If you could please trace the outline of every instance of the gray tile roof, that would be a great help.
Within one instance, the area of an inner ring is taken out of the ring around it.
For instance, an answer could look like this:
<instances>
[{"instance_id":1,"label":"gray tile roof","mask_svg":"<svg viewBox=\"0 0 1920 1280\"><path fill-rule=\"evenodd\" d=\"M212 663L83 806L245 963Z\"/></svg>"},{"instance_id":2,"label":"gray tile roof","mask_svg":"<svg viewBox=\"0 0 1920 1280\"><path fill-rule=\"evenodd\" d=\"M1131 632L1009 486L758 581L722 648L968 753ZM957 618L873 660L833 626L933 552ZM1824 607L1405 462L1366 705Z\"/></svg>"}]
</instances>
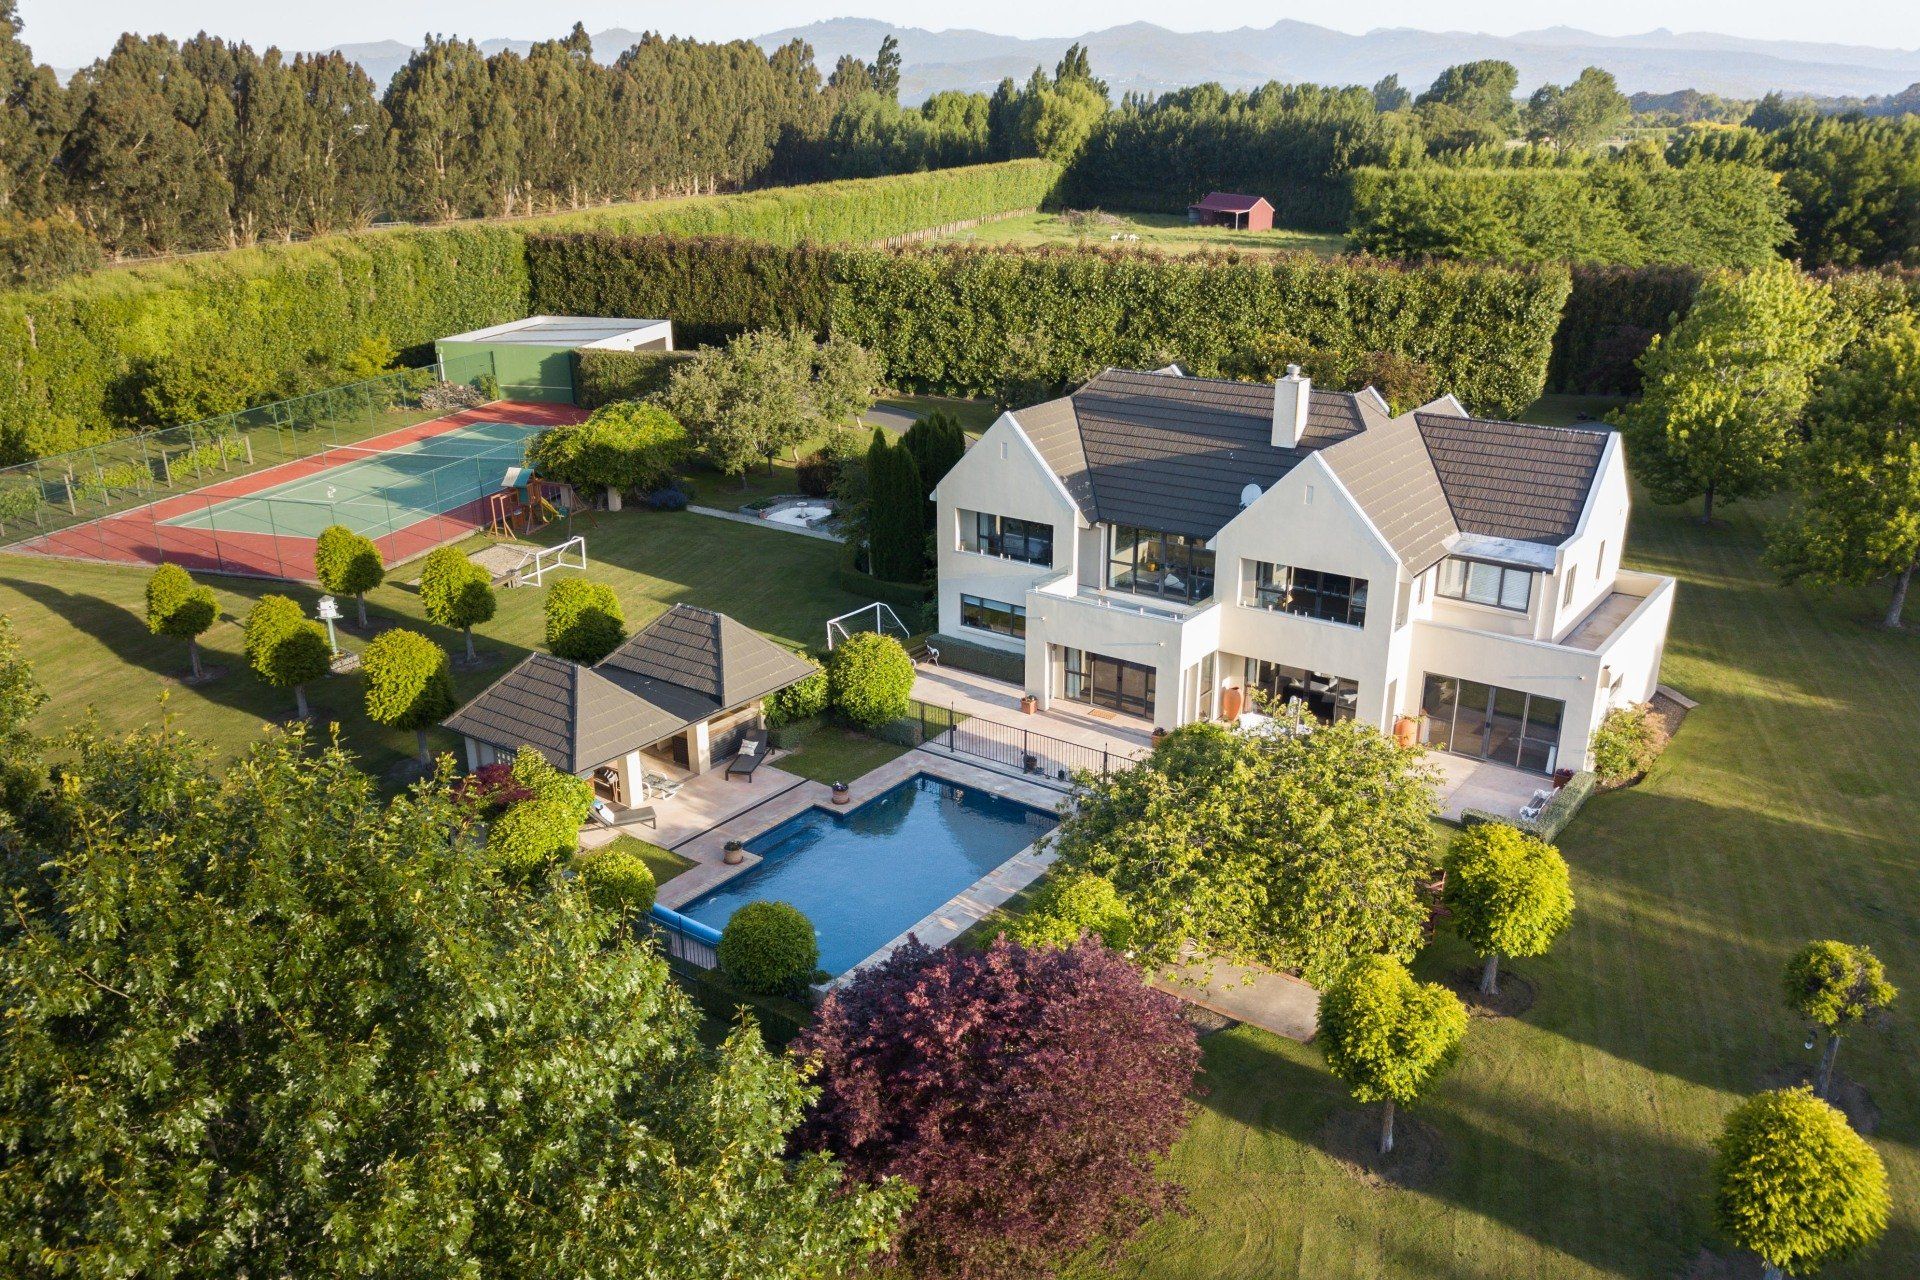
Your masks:
<instances>
[{"instance_id":1,"label":"gray tile roof","mask_svg":"<svg viewBox=\"0 0 1920 1280\"><path fill-rule=\"evenodd\" d=\"M1326 450L1326 460L1404 561L1417 573L1441 557L1447 539L1465 531L1506 538L1557 543L1573 532L1596 474L1607 432L1470 419L1450 395L1392 420L1376 392L1350 393L1311 389L1306 429L1296 449L1272 446L1273 387L1263 384L1107 369L1069 396L1012 413L1088 520L1210 538L1240 512L1240 494L1249 482L1266 490L1312 452Z\"/></svg>"},{"instance_id":2,"label":"gray tile roof","mask_svg":"<svg viewBox=\"0 0 1920 1280\"><path fill-rule=\"evenodd\" d=\"M1585 506L1610 432L1607 428L1538 426L1417 411L1413 415L1461 531L1496 537L1556 544L1573 534Z\"/></svg>"},{"instance_id":3,"label":"gray tile roof","mask_svg":"<svg viewBox=\"0 0 1920 1280\"><path fill-rule=\"evenodd\" d=\"M1357 396L1314 390L1300 448L1283 449L1272 446L1272 388L1265 385L1108 369L1067 397L1013 413L1088 519L1210 538L1239 511L1242 488L1251 482L1266 490L1309 453L1360 431L1365 423Z\"/></svg>"},{"instance_id":4,"label":"gray tile roof","mask_svg":"<svg viewBox=\"0 0 1920 1280\"><path fill-rule=\"evenodd\" d=\"M532 745L558 767L578 773L665 738L695 723L790 685L813 671L812 665L721 613L678 604L592 668L543 654L532 655L442 723L451 730L506 749Z\"/></svg>"}]
</instances>

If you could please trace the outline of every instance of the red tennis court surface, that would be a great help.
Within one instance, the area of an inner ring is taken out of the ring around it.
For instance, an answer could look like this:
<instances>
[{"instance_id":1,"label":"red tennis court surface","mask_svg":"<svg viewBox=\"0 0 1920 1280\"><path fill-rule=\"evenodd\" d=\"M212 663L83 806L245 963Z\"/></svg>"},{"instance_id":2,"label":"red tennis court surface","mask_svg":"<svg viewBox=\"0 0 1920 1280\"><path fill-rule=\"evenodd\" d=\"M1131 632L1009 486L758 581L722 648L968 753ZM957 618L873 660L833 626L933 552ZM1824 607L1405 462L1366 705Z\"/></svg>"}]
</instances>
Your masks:
<instances>
[{"instance_id":1,"label":"red tennis court surface","mask_svg":"<svg viewBox=\"0 0 1920 1280\"><path fill-rule=\"evenodd\" d=\"M304 580L315 579L313 536L209 529L164 523L170 519L206 509L212 503L246 497L340 465L338 453L324 449L312 457L293 460L16 544L8 551L64 558L143 564L174 563L191 570L247 576ZM394 449L479 423L500 422L545 426L580 422L587 413L571 406L506 401L445 416L354 442L355 450ZM390 566L469 535L488 524L488 501L483 498L428 517L374 539L386 564Z\"/></svg>"}]
</instances>

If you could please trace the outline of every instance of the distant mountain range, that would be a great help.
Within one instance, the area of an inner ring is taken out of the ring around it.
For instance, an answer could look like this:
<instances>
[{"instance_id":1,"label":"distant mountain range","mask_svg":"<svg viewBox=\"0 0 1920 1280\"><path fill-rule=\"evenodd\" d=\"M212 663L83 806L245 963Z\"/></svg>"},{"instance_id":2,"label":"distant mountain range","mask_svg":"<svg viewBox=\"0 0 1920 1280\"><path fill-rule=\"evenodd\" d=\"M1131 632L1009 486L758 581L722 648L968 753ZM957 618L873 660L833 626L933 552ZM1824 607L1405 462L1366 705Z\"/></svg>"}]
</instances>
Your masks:
<instances>
[{"instance_id":1,"label":"distant mountain range","mask_svg":"<svg viewBox=\"0 0 1920 1280\"><path fill-rule=\"evenodd\" d=\"M1288 19L1263 28L1187 33L1139 22L1073 36L1028 39L966 29L932 31L855 18L838 18L754 37L766 49L798 37L812 45L823 71L846 52L869 60L889 33L900 41L903 101L914 102L942 89L989 91L1006 75L1022 81L1037 64L1051 68L1072 42L1089 46L1095 71L1119 94L1132 89L1154 93L1209 80L1246 89L1273 80L1330 84L1371 84L1391 72L1417 92L1447 65L1482 58L1503 58L1518 67L1523 92L1545 82L1567 83L1589 64L1611 70L1626 93L1693 89L1746 99L1774 90L1822 97L1869 96L1896 92L1920 80L1920 51L1659 30L1613 38L1562 26L1506 36L1380 28L1358 36ZM413 50L399 41L337 46L384 85ZM592 36L597 55L610 59L641 38L638 32L615 28ZM482 50L529 49L530 40L487 40Z\"/></svg>"}]
</instances>

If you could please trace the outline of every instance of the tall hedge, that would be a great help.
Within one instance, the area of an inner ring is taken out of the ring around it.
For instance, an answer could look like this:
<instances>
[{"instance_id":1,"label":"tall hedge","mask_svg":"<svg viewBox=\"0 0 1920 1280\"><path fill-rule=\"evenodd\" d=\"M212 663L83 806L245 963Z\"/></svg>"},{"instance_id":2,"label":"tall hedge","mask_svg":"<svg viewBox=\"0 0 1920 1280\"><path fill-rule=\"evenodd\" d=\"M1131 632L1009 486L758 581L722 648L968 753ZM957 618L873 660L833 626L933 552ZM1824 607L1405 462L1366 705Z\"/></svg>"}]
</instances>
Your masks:
<instances>
[{"instance_id":1,"label":"tall hedge","mask_svg":"<svg viewBox=\"0 0 1920 1280\"><path fill-rule=\"evenodd\" d=\"M620 401L642 399L664 391L674 368L691 356L690 352L645 350L637 351L583 350L573 352L574 401L577 406L591 410Z\"/></svg>"},{"instance_id":2,"label":"tall hedge","mask_svg":"<svg viewBox=\"0 0 1920 1280\"><path fill-rule=\"evenodd\" d=\"M205 401L242 407L346 381L348 359L363 340L377 336L404 350L442 336L528 314L528 282L520 232L498 227L462 227L337 237L76 277L46 290L0 290L0 419L0 462L10 463L99 442L127 429L155 424L145 389L190 382Z\"/></svg>"},{"instance_id":3,"label":"tall hedge","mask_svg":"<svg viewBox=\"0 0 1920 1280\"><path fill-rule=\"evenodd\" d=\"M1641 380L1635 363L1654 335L1667 332L1676 318L1690 307L1703 275L1694 267L1666 265L1634 267L1578 264L1571 269L1571 289L1555 339L1548 374L1548 388L1557 392L1593 394L1636 394Z\"/></svg>"},{"instance_id":4,"label":"tall hedge","mask_svg":"<svg viewBox=\"0 0 1920 1280\"><path fill-rule=\"evenodd\" d=\"M1221 369L1252 334L1282 330L1314 345L1404 353L1433 367L1441 384L1478 412L1516 413L1539 394L1568 280L1564 267L1515 268L1457 263L1398 265L1368 260L1224 255L1173 257L1138 251L1088 252L1074 250L790 248L733 241L591 235L538 236L527 242L535 307L549 313L673 315L681 331L704 341L756 327L799 327L850 338L880 353L895 384L951 394L976 395L996 390L1015 372L1064 385L1108 365L1155 366L1174 360L1201 372Z\"/></svg>"}]
</instances>

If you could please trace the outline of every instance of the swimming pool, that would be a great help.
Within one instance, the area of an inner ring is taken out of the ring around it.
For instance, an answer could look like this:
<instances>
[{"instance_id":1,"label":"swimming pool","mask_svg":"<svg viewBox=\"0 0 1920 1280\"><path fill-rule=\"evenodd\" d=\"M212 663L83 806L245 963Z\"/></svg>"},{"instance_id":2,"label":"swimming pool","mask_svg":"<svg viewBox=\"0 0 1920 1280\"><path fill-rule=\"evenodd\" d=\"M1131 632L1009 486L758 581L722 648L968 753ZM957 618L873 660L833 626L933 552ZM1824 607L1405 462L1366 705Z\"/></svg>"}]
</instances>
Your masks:
<instances>
[{"instance_id":1,"label":"swimming pool","mask_svg":"<svg viewBox=\"0 0 1920 1280\"><path fill-rule=\"evenodd\" d=\"M746 847L765 861L678 909L680 913L716 929L723 928L734 911L751 900L789 901L811 920L819 937L822 967L835 975L845 972L1055 827L1055 815L920 773L843 814L815 807L746 842Z\"/></svg>"}]
</instances>

